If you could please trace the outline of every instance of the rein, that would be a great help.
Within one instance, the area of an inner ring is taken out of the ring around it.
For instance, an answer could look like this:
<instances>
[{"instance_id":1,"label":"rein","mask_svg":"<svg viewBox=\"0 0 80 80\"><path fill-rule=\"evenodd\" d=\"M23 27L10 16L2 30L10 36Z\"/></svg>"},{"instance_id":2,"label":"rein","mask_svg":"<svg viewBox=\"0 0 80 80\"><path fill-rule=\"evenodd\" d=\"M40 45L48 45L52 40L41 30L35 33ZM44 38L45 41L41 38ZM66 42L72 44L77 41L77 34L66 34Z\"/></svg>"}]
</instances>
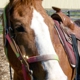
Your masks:
<instances>
[{"instance_id":1,"label":"rein","mask_svg":"<svg viewBox=\"0 0 80 80\"><path fill-rule=\"evenodd\" d=\"M10 46L12 49L14 53L20 62L21 62L23 74L24 80L33 80L32 73L32 72L29 68L29 63L32 63L41 61L54 60L59 60L57 55L51 54L47 55L49 54L41 55L39 55L31 57L26 56L26 54L21 53L19 46L17 45L12 35L14 33L11 33L12 31L10 19L10 12L8 11L11 11L7 9L11 6L8 5L5 9L3 14L4 22L5 36L5 46L7 50L7 45L11 45ZM12 78L10 79L12 80ZM7 52L7 54L8 54L8 53ZM10 72L11 72L11 71L10 70Z\"/></svg>"}]
</instances>

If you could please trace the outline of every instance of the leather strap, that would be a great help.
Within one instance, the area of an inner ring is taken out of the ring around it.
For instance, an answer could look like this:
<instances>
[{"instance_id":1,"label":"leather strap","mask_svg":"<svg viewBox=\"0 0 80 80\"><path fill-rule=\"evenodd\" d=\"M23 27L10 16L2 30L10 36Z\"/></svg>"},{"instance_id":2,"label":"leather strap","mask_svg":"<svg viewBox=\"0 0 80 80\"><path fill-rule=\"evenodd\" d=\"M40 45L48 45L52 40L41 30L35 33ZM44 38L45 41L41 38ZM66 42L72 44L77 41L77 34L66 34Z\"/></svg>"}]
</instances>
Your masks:
<instances>
[{"instance_id":1,"label":"leather strap","mask_svg":"<svg viewBox=\"0 0 80 80\"><path fill-rule=\"evenodd\" d=\"M19 55L21 54L17 52L16 48L13 43L11 39L9 33L8 35L7 33L6 38L8 41L10 45L16 56L18 58L22 65L22 68L24 80L32 80L32 76L30 74L29 76L27 72L26 73L26 69L25 65L27 65L27 70L29 73L30 71L29 67L26 61L26 64L25 62L21 55Z\"/></svg>"},{"instance_id":2,"label":"leather strap","mask_svg":"<svg viewBox=\"0 0 80 80\"><path fill-rule=\"evenodd\" d=\"M56 27L55 26L56 29L61 42L67 55L69 60L72 65L76 65L76 60L73 50L72 46L66 41L64 34L59 23L57 22L59 21L54 20Z\"/></svg>"},{"instance_id":3,"label":"leather strap","mask_svg":"<svg viewBox=\"0 0 80 80\"><path fill-rule=\"evenodd\" d=\"M75 74L76 72L75 76L75 80L78 80L79 72L79 64L80 64L79 60L80 62L79 58L79 54L77 45L77 41L75 35L71 34L72 42L73 48L76 58L76 68L75 66L76 71Z\"/></svg>"}]
</instances>

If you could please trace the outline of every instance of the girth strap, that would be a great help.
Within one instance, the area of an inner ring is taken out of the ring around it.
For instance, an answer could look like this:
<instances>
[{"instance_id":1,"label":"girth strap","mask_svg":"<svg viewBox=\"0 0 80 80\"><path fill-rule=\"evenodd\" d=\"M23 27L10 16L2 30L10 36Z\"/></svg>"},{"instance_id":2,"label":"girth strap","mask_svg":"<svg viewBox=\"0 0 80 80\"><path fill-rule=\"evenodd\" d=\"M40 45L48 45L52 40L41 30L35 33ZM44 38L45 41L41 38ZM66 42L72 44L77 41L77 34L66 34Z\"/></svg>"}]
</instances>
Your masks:
<instances>
[{"instance_id":1,"label":"girth strap","mask_svg":"<svg viewBox=\"0 0 80 80\"><path fill-rule=\"evenodd\" d=\"M80 62L79 58L79 54L77 45L77 41L75 35L71 34L72 42L73 49L76 57L76 68L75 66L76 71L75 74L76 72L75 80L78 80L79 75L78 70L79 72L79 60Z\"/></svg>"}]
</instances>

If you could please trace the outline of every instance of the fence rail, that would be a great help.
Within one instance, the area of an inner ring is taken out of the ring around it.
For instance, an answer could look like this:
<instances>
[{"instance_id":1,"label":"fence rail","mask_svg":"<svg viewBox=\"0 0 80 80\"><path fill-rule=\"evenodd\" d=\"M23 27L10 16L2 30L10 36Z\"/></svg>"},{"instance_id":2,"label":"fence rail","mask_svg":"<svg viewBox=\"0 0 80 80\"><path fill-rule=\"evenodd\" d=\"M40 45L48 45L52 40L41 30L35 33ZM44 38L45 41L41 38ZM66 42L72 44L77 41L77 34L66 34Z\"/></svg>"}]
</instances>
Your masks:
<instances>
[{"instance_id":1,"label":"fence rail","mask_svg":"<svg viewBox=\"0 0 80 80\"><path fill-rule=\"evenodd\" d=\"M80 19L80 10L70 10L66 9L65 11L63 8L62 12L68 16L74 21L75 20ZM53 15L51 14L55 13L55 11L50 9L46 9L46 11L49 15Z\"/></svg>"}]
</instances>

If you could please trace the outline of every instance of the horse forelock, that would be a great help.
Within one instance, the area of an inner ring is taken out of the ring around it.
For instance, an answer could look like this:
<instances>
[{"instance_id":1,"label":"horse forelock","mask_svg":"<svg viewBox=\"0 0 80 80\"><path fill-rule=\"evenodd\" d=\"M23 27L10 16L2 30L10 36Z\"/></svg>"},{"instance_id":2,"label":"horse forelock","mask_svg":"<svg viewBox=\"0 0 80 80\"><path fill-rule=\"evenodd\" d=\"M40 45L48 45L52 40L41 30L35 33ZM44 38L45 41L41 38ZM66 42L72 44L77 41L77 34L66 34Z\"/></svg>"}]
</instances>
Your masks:
<instances>
[{"instance_id":1,"label":"horse forelock","mask_svg":"<svg viewBox=\"0 0 80 80\"><path fill-rule=\"evenodd\" d=\"M38 0L13 0L11 1L10 2L10 8L11 6L10 10L10 14L14 16L12 17L16 17L13 15L17 13L21 16L23 16L29 12L31 12L29 11L33 9L31 8L36 8L36 1ZM24 12L24 10L25 10L25 11Z\"/></svg>"}]
</instances>

